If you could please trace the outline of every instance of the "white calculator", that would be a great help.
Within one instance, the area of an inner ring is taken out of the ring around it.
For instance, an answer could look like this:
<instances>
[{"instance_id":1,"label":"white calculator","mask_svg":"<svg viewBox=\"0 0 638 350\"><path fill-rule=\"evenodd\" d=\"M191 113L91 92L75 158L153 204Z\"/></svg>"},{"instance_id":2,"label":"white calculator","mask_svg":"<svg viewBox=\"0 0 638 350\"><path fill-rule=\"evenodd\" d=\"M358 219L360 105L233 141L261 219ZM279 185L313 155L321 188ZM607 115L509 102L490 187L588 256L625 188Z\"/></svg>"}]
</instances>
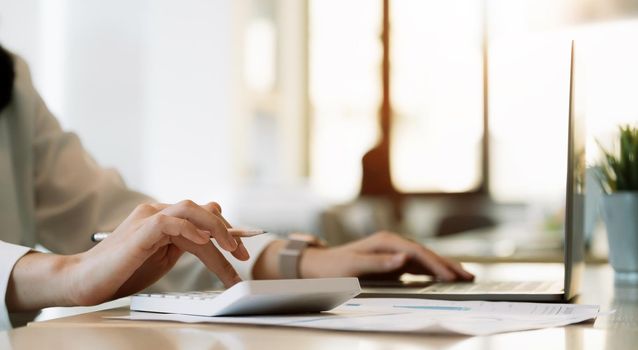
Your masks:
<instances>
[{"instance_id":1,"label":"white calculator","mask_svg":"<svg viewBox=\"0 0 638 350\"><path fill-rule=\"evenodd\" d=\"M177 293L143 293L134 295L131 301L130 310L137 311L184 314L206 316L253 315L311 313L330 310L356 296L362 291L357 278L323 278L321 279L299 279L243 281L224 291L212 291Z\"/></svg>"}]
</instances>

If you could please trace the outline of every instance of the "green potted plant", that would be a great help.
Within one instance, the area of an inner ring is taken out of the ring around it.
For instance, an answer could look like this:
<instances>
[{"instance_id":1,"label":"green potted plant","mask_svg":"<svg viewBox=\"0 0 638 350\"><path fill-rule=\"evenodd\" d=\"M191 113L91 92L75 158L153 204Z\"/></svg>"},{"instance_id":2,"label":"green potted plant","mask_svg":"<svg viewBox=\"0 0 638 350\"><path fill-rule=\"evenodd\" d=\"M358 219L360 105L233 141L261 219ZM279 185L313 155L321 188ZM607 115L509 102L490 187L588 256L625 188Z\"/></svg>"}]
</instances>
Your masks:
<instances>
[{"instance_id":1,"label":"green potted plant","mask_svg":"<svg viewBox=\"0 0 638 350\"><path fill-rule=\"evenodd\" d=\"M610 151L600 146L603 153L603 160L599 165L601 186L606 193L603 198L603 210L609 245L609 260L616 273L616 282L621 283L629 283L634 284L638 283L638 128L627 125L619 127L619 135L615 151Z\"/></svg>"}]
</instances>

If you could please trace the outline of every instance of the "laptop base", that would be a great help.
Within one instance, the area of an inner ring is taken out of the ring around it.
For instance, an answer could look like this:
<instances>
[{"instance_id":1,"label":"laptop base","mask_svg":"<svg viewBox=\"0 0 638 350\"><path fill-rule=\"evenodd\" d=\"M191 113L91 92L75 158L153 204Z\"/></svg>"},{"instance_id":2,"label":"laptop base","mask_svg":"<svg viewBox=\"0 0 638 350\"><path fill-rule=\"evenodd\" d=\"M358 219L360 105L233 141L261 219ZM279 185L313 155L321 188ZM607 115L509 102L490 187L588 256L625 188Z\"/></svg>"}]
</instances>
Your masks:
<instances>
[{"instance_id":1,"label":"laptop base","mask_svg":"<svg viewBox=\"0 0 638 350\"><path fill-rule=\"evenodd\" d=\"M496 301L537 302L566 302L565 295L562 287L562 283L542 282L492 282L458 283L430 282L403 285L392 282L384 286L381 281L368 282L362 281L363 288L359 298L414 298L465 301L469 300Z\"/></svg>"}]
</instances>

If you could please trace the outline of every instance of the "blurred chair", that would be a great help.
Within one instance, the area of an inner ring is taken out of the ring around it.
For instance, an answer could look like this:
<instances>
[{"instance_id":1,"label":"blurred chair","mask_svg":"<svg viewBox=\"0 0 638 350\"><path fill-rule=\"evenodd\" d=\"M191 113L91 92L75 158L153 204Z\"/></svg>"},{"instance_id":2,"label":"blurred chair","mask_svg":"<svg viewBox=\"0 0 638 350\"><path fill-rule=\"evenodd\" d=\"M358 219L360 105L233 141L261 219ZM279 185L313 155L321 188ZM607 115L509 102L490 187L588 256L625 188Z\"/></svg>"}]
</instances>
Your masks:
<instances>
[{"instance_id":1,"label":"blurred chair","mask_svg":"<svg viewBox=\"0 0 638 350\"><path fill-rule=\"evenodd\" d=\"M425 198L416 196L405 198L401 206L402 214L399 220L394 212L395 208L394 203L391 199L380 197L361 197L348 203L333 206L326 209L320 216L320 224L323 235L329 244L340 244L352 241L382 230L392 231L417 240L433 236L446 236L466 231L490 227L496 225L492 206L489 200L469 198L460 199L442 198Z\"/></svg>"},{"instance_id":2,"label":"blurred chair","mask_svg":"<svg viewBox=\"0 0 638 350\"><path fill-rule=\"evenodd\" d=\"M321 214L320 219L320 223L323 234L328 243L332 245L346 243L366 236L380 230L388 230L398 232L402 231L401 223L396 220L393 212L394 208L391 201L380 198L360 198L351 202L330 207Z\"/></svg>"},{"instance_id":3,"label":"blurred chair","mask_svg":"<svg viewBox=\"0 0 638 350\"><path fill-rule=\"evenodd\" d=\"M489 216L478 214L469 214L459 213L457 214L451 214L441 218L435 231L437 236L446 236L467 231L491 227L496 226L496 221Z\"/></svg>"}]
</instances>

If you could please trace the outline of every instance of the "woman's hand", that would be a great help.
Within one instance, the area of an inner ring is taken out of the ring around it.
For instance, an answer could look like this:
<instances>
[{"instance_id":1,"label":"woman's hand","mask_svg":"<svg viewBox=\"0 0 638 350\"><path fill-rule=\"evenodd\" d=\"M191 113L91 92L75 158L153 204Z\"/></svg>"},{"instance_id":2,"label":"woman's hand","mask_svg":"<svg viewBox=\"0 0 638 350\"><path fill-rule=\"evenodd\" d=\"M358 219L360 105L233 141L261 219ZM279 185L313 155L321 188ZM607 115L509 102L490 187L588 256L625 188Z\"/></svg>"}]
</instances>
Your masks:
<instances>
[{"instance_id":1,"label":"woman's hand","mask_svg":"<svg viewBox=\"0 0 638 350\"><path fill-rule=\"evenodd\" d=\"M71 303L75 305L91 305L135 293L149 286L169 271L185 251L197 256L207 268L218 276L227 288L240 281L239 275L210 240L213 237L221 248L232 252L233 256L241 260L248 260L249 254L239 239L234 238L228 233L226 223L220 213L220 207L215 202L202 207L190 201L183 201L175 205L155 204L146 204L138 206L118 228L103 241L93 248L78 255L71 270L73 274L69 288Z\"/></svg>"},{"instance_id":2,"label":"woman's hand","mask_svg":"<svg viewBox=\"0 0 638 350\"><path fill-rule=\"evenodd\" d=\"M239 275L211 241L213 237L221 248L232 252L233 257L246 261L250 256L239 238L233 238L226 229L230 226L221 215L221 208L214 202L201 207L191 201L183 201L174 205L158 204L146 204L138 206L105 240L86 252L69 256L32 252L25 255L15 263L9 280L5 300L9 311L27 311L52 306L92 305L135 293L149 286L169 271L185 251L194 254L229 287L240 281Z\"/></svg>"},{"instance_id":3,"label":"woman's hand","mask_svg":"<svg viewBox=\"0 0 638 350\"><path fill-rule=\"evenodd\" d=\"M353 276L380 275L398 277L403 273L424 274L431 275L443 281L466 280L473 280L474 276L468 272L458 263L440 256L422 245L390 232L380 232L366 238L347 244L328 249L316 248L309 248L304 251L300 263L300 274L305 278Z\"/></svg>"},{"instance_id":4,"label":"woman's hand","mask_svg":"<svg viewBox=\"0 0 638 350\"><path fill-rule=\"evenodd\" d=\"M169 271L185 251L197 256L208 269L217 275L227 288L242 280L232 266L209 239L214 238L222 249L232 252L235 257L241 260L248 260L248 252L239 239L233 238L228 232L225 222L221 216L219 204L213 203L203 207L189 201L183 201L175 205L153 204L145 204L138 206L120 226L102 242L93 248L81 254L73 270L76 277L71 296L72 303L79 305L92 305L137 292L149 286Z\"/></svg>"}]
</instances>

